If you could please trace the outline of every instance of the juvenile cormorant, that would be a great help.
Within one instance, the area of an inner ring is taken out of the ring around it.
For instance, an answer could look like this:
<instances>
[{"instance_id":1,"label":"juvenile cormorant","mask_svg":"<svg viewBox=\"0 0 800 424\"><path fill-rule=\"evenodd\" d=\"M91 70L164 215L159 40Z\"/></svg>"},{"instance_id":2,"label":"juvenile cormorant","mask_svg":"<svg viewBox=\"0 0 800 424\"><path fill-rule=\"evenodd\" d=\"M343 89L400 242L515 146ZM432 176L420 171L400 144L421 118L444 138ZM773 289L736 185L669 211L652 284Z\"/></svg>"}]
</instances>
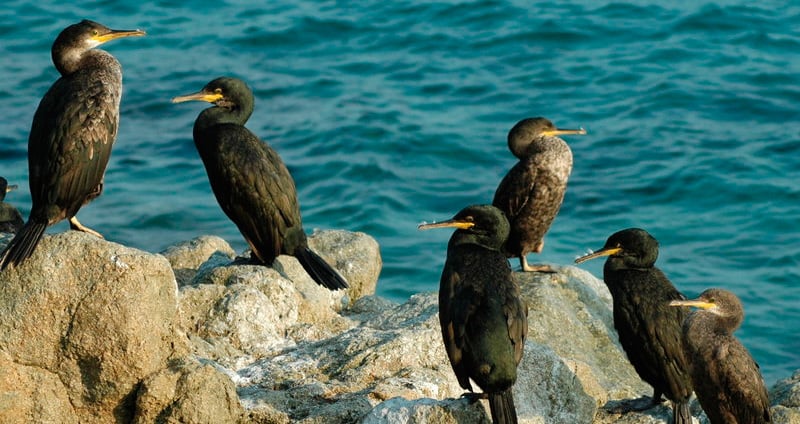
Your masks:
<instances>
[{"instance_id":1,"label":"juvenile cormorant","mask_svg":"<svg viewBox=\"0 0 800 424\"><path fill-rule=\"evenodd\" d=\"M697 398L712 424L751 423L755 424L771 422L769 398L758 366L747 350L733 334L743 321L744 313L741 301L731 292L720 289L707 289L696 300L685 300L671 301L670 306L690 306L700 308L690 313L683 326L684 349L692 366L691 376Z\"/></svg>"},{"instance_id":2,"label":"juvenile cormorant","mask_svg":"<svg viewBox=\"0 0 800 424\"><path fill-rule=\"evenodd\" d=\"M509 171L500 183L495 193L492 204L507 214L511 227L510 234L504 249L508 257L518 257L523 271L554 272L548 265L530 266L525 255L531 252L540 253L544 245L544 238L558 212L563 201L567 183L572 167L572 153L569 147L558 135L576 134L582 135L587 133L582 129L558 129L547 119L539 117L522 119L508 133L508 147L519 160Z\"/></svg>"},{"instance_id":3,"label":"juvenile cormorant","mask_svg":"<svg viewBox=\"0 0 800 424\"><path fill-rule=\"evenodd\" d=\"M222 210L236 225L252 250L253 260L261 264L270 265L278 255L285 254L295 256L314 281L327 288L334 290L348 287L346 281L318 255L309 248L302 224L295 184L288 170L277 153L244 126L254 109L254 97L251 90L242 80L222 76L208 83L200 92L173 98L173 103L195 100L215 104L200 113L194 124L193 133L194 141L207 173L211 187Z\"/></svg>"},{"instance_id":4,"label":"juvenile cormorant","mask_svg":"<svg viewBox=\"0 0 800 424\"><path fill-rule=\"evenodd\" d=\"M451 365L462 388L472 393L471 378L484 391L483 397L488 397L493 423L517 423L517 418L513 400L512 387L516 380L516 368L522 357L527 328L527 306L521 298L518 284L514 279L507 259L501 248L508 234L509 224L502 211L489 205L478 205L465 208L449 220L440 223L419 225L419 229L457 227L448 244L447 258L440 281L439 300L439 316L444 343Z\"/></svg>"},{"instance_id":5,"label":"juvenile cormorant","mask_svg":"<svg viewBox=\"0 0 800 424\"><path fill-rule=\"evenodd\" d=\"M32 207L28 220L0 256L0 269L19 265L32 254L46 227L65 219L69 220L72 229L88 232L101 237L98 233L80 224L75 215L82 206L101 194L104 174L117 133L120 100L122 92L122 73L120 64L110 53L94 48L113 39L146 35L142 30L113 30L95 22L84 20L64 29L58 36L52 46L52 59L61 76L44 95L34 115L28 142L29 182L32 200Z\"/></svg>"},{"instance_id":6,"label":"juvenile cormorant","mask_svg":"<svg viewBox=\"0 0 800 424\"><path fill-rule=\"evenodd\" d=\"M618 333L619 340L630 362L641 378L655 389L652 399L645 408L629 405L626 410L647 408L661 402L662 393L672 402L673 412L673 423L691 424L691 414L689 410L689 401L692 391L688 362L684 352L681 334L681 326L688 313L687 308L670 308L668 302L685 298L672 284L660 269L654 266L658 255L658 241L645 231L636 227L620 231L610 236L600 251L579 258L574 262L579 263L598 257L608 256L604 266L604 280L612 296L614 325Z\"/></svg>"},{"instance_id":7,"label":"juvenile cormorant","mask_svg":"<svg viewBox=\"0 0 800 424\"><path fill-rule=\"evenodd\" d=\"M0 232L7 233L15 233L23 226L24 222L21 214L17 208L8 203L4 202L7 193L18 188L18 185L8 185L7 181L4 177L0 177Z\"/></svg>"}]
</instances>

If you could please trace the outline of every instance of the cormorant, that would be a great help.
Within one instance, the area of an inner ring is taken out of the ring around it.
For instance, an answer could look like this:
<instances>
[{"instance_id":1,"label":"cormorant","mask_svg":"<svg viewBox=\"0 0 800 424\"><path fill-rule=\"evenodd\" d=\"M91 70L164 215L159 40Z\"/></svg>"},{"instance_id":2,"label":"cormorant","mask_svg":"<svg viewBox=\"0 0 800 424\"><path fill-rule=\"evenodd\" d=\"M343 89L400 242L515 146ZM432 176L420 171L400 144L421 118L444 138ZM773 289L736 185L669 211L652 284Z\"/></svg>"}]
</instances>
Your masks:
<instances>
[{"instance_id":1,"label":"cormorant","mask_svg":"<svg viewBox=\"0 0 800 424\"><path fill-rule=\"evenodd\" d=\"M522 119L508 133L508 147L519 160L509 171L500 183L495 193L492 204L507 214L511 227L510 234L504 249L508 257L518 257L523 271L553 272L552 268L546 265L532 266L528 264L526 255L531 252L540 253L544 245L544 235L548 231L562 204L573 162L571 148L558 135L576 134L583 135L587 132L582 129L557 129L550 120L540 117Z\"/></svg>"},{"instance_id":2,"label":"cormorant","mask_svg":"<svg viewBox=\"0 0 800 424\"><path fill-rule=\"evenodd\" d=\"M346 281L329 265L308 247L306 235L303 229L295 184L288 170L277 153L244 126L253 112L254 98L252 91L241 79L221 77L210 81L200 92L173 98L173 103L195 100L215 104L200 113L194 124L193 133L194 142L205 167L211 187L222 210L234 222L249 245L255 262L270 265L278 255L285 254L295 256L314 281L327 288L334 290L348 287Z\"/></svg>"},{"instance_id":3,"label":"cormorant","mask_svg":"<svg viewBox=\"0 0 800 424\"><path fill-rule=\"evenodd\" d=\"M447 258L440 281L439 300L439 316L444 343L451 365L462 388L472 392L471 379L485 392L477 397L488 397L493 423L517 423L517 418L513 400L512 387L516 380L516 368L522 357L527 328L527 306L521 298L520 290L501 247L508 234L509 224L502 211L489 205L478 205L465 208L449 220L440 223L419 225L419 229L457 227L448 244Z\"/></svg>"},{"instance_id":4,"label":"cormorant","mask_svg":"<svg viewBox=\"0 0 800 424\"><path fill-rule=\"evenodd\" d=\"M0 177L0 232L7 233L16 233L21 228L24 223L22 216L18 209L12 205L4 202L5 197L7 193L18 188L18 185L8 185L7 181L4 177Z\"/></svg>"},{"instance_id":5,"label":"cormorant","mask_svg":"<svg viewBox=\"0 0 800 424\"><path fill-rule=\"evenodd\" d=\"M674 306L690 306L700 308L691 312L683 325L684 348L691 365L691 375L696 395L711 424L762 423L771 422L769 397L758 366L747 350L733 334L743 321L744 313L741 301L730 291L719 289L707 289L696 300L677 300L669 303Z\"/></svg>"},{"instance_id":6,"label":"cormorant","mask_svg":"<svg viewBox=\"0 0 800 424\"><path fill-rule=\"evenodd\" d=\"M93 48L117 38L146 35L142 30L113 30L95 22L84 20L64 29L58 36L52 46L52 59L61 76L44 95L34 115L28 142L29 182L32 200L32 207L28 220L0 256L0 269L19 265L32 254L46 227L65 219L69 220L72 229L83 231L102 237L99 233L82 225L75 216L81 207L101 194L103 187L103 177L117 133L120 100L122 92L122 73L120 64L110 53Z\"/></svg>"},{"instance_id":7,"label":"cormorant","mask_svg":"<svg viewBox=\"0 0 800 424\"><path fill-rule=\"evenodd\" d=\"M663 394L673 403L673 423L691 424L691 414L689 410L689 401L692 391L688 362L684 352L681 334L681 326L688 313L688 308L670 308L668 301L685 299L659 268L654 266L658 255L658 241L643 229L629 228L618 232L610 236L600 251L575 259L577 264L597 257L608 256L604 266L604 280L612 296L614 324L621 344L629 360L641 378L655 389L653 397L646 407L629 405L623 410L646 409L659 403Z\"/></svg>"}]
</instances>

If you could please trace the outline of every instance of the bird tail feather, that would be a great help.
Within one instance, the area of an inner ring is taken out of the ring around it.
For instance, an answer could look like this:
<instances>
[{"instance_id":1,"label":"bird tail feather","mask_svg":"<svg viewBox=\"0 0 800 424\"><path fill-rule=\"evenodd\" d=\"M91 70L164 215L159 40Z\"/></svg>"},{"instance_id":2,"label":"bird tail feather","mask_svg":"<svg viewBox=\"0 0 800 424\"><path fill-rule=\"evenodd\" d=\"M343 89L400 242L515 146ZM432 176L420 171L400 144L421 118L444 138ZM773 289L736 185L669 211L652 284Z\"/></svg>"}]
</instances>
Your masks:
<instances>
[{"instance_id":1,"label":"bird tail feather","mask_svg":"<svg viewBox=\"0 0 800 424\"><path fill-rule=\"evenodd\" d=\"M512 391L513 389L509 388L503 392L493 393L489 393L488 397L493 424L517 424L517 418Z\"/></svg>"},{"instance_id":2,"label":"bird tail feather","mask_svg":"<svg viewBox=\"0 0 800 424\"><path fill-rule=\"evenodd\" d=\"M23 263L31 255L41 239L48 224L29 220L17 233L6 248L0 255L0 271L10 267L16 267Z\"/></svg>"},{"instance_id":3,"label":"bird tail feather","mask_svg":"<svg viewBox=\"0 0 800 424\"><path fill-rule=\"evenodd\" d=\"M688 400L677 402L672 402L673 410L673 417L672 424L692 424L692 415L690 409L690 405Z\"/></svg>"},{"instance_id":4,"label":"bird tail feather","mask_svg":"<svg viewBox=\"0 0 800 424\"><path fill-rule=\"evenodd\" d=\"M294 255L306 271L311 277L318 284L331 290L335 290L348 288L349 286L342 276L318 255L307 247L297 249Z\"/></svg>"}]
</instances>

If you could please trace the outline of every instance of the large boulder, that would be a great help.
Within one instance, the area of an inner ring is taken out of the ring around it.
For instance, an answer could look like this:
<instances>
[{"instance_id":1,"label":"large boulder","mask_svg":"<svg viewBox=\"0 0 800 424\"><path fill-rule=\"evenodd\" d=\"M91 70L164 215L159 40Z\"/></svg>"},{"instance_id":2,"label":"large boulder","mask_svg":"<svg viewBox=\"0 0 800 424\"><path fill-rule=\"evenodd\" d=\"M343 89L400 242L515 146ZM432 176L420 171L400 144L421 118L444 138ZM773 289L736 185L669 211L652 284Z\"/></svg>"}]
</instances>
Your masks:
<instances>
[{"instance_id":1,"label":"large boulder","mask_svg":"<svg viewBox=\"0 0 800 424\"><path fill-rule=\"evenodd\" d=\"M7 269L0 274L0 350L14 363L27 366L17 369L22 380L36 381L49 375L60 383L78 421L85 423L130 420L138 384L148 375L164 367L170 358L185 351L187 345L176 334L173 324L177 305L175 281L169 263L162 257L101 240L85 233L71 232L44 237L31 257L19 267ZM52 412L33 408L31 414L45 414L33 420L43 419ZM51 403L63 410L61 401ZM23 392L40 389L22 387ZM76 419L72 417L62 417L64 422Z\"/></svg>"}]
</instances>

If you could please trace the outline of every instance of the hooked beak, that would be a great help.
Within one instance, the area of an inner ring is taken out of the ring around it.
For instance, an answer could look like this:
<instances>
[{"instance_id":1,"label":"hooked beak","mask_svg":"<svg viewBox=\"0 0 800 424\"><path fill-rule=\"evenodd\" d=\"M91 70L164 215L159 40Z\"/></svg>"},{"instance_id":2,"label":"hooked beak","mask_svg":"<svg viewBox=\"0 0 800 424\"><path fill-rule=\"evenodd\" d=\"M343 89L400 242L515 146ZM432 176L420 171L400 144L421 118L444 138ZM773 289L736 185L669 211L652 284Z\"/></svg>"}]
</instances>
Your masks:
<instances>
[{"instance_id":1,"label":"hooked beak","mask_svg":"<svg viewBox=\"0 0 800 424\"><path fill-rule=\"evenodd\" d=\"M472 228L475 224L474 222L454 220L455 219L451 219L437 223L425 224L421 224L418 226L418 230L426 230L430 229L439 228L454 227L458 229L468 229Z\"/></svg>"},{"instance_id":2,"label":"hooked beak","mask_svg":"<svg viewBox=\"0 0 800 424\"><path fill-rule=\"evenodd\" d=\"M577 258L575 261L576 264L579 264L595 258L614 255L624 250L620 247L616 247L612 248L608 248Z\"/></svg>"},{"instance_id":3,"label":"hooked beak","mask_svg":"<svg viewBox=\"0 0 800 424\"><path fill-rule=\"evenodd\" d=\"M91 38L97 43L102 44L115 39L129 37L142 36L146 35L146 32L142 30L137 29L135 30L112 30L108 33L104 34L100 34Z\"/></svg>"},{"instance_id":4,"label":"hooked beak","mask_svg":"<svg viewBox=\"0 0 800 424\"><path fill-rule=\"evenodd\" d=\"M584 135L587 133L585 129L581 128L577 129L560 129L556 129L542 132L543 135L553 137L551 136L566 135Z\"/></svg>"},{"instance_id":5,"label":"hooked beak","mask_svg":"<svg viewBox=\"0 0 800 424\"><path fill-rule=\"evenodd\" d=\"M215 103L224 97L221 93L212 93L201 91L196 93L180 96L175 97L172 99L172 103L179 103L189 101L202 101L210 103Z\"/></svg>"}]
</instances>

